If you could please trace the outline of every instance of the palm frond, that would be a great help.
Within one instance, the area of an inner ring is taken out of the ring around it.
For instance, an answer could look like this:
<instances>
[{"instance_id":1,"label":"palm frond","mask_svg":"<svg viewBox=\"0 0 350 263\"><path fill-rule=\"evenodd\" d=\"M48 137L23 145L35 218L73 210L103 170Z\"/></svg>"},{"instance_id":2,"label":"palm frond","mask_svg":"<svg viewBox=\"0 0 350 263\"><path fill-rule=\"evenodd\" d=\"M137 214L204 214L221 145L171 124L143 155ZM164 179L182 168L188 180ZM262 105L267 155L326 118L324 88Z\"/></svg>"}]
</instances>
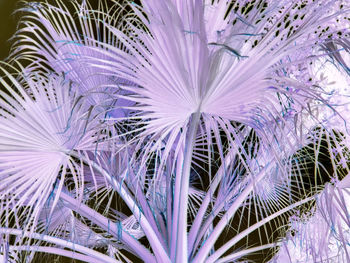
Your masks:
<instances>
[{"instance_id":1,"label":"palm frond","mask_svg":"<svg viewBox=\"0 0 350 263\"><path fill-rule=\"evenodd\" d=\"M5 76L0 81L5 91L1 91L1 143L0 164L2 185L1 190L1 200L6 203L8 208L12 207L14 213L19 212L20 207L26 210L20 213L25 221L23 227L35 226L42 207L48 202L53 202L53 208L58 200L58 196L52 196L54 190L61 191L66 177L72 176L77 187L82 183L81 174L79 170L79 164L68 153L73 150L95 149L94 131L86 130L86 117L80 110L81 104L75 104L76 97L66 81L61 77L52 75L49 80L39 76L27 77L27 88L25 88L3 69Z\"/></svg>"}]
</instances>

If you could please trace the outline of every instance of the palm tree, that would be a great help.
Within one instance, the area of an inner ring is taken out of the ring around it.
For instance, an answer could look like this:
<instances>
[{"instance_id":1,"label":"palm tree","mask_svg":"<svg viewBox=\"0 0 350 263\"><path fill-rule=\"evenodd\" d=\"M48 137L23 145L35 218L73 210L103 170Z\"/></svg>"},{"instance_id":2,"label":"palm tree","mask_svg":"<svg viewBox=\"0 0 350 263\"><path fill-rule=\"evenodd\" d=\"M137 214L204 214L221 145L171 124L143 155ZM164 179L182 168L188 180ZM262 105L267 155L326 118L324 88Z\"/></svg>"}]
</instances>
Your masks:
<instances>
[{"instance_id":1,"label":"palm tree","mask_svg":"<svg viewBox=\"0 0 350 263\"><path fill-rule=\"evenodd\" d=\"M298 257L291 254L293 241L304 242L305 253L312 252L313 257L301 260L326 260L334 257L332 244L336 243L338 260L349 261L348 248L349 240L344 231L350 224L345 197L349 171L346 120L334 98L345 98L340 90L329 92L327 79L315 72L315 64L329 58L347 78L349 71L344 53L349 50L348 34L349 4L344 1L238 1L194 0L100 1L97 9L93 9L87 1L71 1L68 5L56 0L54 4L29 3L21 10L25 13L19 25L9 62L1 68L0 156L1 258L6 262L36 261L38 252L89 262L237 262L248 261L259 262L289 260L297 263ZM307 231L315 220L320 236L316 240ZM331 108L331 116L322 113Z\"/></svg>"}]
</instances>

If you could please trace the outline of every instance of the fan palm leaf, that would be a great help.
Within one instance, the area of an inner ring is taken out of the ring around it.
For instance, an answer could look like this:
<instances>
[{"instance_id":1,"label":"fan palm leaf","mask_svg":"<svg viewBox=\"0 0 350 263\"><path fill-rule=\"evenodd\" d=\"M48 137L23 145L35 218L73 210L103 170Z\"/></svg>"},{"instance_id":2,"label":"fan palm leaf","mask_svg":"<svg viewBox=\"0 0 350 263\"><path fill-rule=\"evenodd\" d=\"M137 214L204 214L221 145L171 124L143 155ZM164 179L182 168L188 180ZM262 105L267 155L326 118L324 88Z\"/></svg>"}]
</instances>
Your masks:
<instances>
[{"instance_id":1,"label":"fan palm leaf","mask_svg":"<svg viewBox=\"0 0 350 263\"><path fill-rule=\"evenodd\" d=\"M79 170L79 162L70 157L69 152L73 150L81 150L94 149L94 131L85 129L87 124L84 115L79 109L81 105L75 103L76 97L66 81L61 77L52 75L49 80L39 76L28 77L26 84L29 88L25 88L10 75L6 71L2 70L5 75L1 80L2 87L7 91L1 91L1 122L0 126L1 142L0 165L1 173L1 200L9 205L15 204L12 208L15 213L20 207L25 208L24 216L28 220L25 224L29 226L36 223L42 207L48 202L57 203L58 198L57 194L53 199L49 199L55 188L59 193L62 189L64 180L69 174L73 179L77 187L82 183L82 176Z\"/></svg>"}]
</instances>

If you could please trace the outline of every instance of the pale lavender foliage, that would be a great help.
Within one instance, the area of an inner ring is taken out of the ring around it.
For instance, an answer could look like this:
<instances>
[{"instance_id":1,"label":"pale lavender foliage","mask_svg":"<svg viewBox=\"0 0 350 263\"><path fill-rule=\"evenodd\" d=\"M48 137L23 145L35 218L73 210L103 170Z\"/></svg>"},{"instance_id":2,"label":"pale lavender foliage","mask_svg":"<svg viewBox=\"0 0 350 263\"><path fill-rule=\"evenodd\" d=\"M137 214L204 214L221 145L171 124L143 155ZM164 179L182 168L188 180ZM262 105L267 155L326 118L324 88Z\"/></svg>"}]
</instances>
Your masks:
<instances>
[{"instance_id":1,"label":"pale lavender foliage","mask_svg":"<svg viewBox=\"0 0 350 263\"><path fill-rule=\"evenodd\" d=\"M20 11L25 13L17 31L9 62L1 67L0 139L0 262L30 262L41 252L88 262L191 262L196 263L258 261L285 262L313 262L317 260L332 260L335 252L341 262L350 262L348 229L350 225L347 200L349 164L346 110L333 98L349 98L341 89L329 93L327 79L315 71L315 65L329 58L345 78L349 77L348 57L343 54L349 52L349 3L340 0L292 1L142 0L140 4L130 1L100 1L95 11L87 1L72 1L67 4L57 0L52 4L29 3ZM331 110L332 116L320 114L327 108ZM295 257L296 244L301 244ZM317 231L318 237L309 232Z\"/></svg>"}]
</instances>

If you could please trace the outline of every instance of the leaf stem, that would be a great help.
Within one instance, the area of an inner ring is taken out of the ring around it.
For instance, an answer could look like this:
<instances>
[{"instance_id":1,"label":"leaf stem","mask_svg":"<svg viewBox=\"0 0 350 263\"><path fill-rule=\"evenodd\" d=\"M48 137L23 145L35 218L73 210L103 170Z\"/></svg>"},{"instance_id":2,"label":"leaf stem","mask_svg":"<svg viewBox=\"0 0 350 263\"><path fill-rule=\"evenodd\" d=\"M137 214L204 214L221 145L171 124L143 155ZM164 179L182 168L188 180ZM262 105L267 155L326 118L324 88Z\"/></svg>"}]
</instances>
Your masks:
<instances>
[{"instance_id":1,"label":"leaf stem","mask_svg":"<svg viewBox=\"0 0 350 263\"><path fill-rule=\"evenodd\" d=\"M116 260L99 252L78 244L54 237L48 235L37 233L30 232L12 228L0 228L0 234L7 234L25 237L28 237L34 239L41 240L47 242L52 243L56 245L65 247L83 254L90 256L94 258L99 262L112 263L119 263Z\"/></svg>"},{"instance_id":2,"label":"leaf stem","mask_svg":"<svg viewBox=\"0 0 350 263\"><path fill-rule=\"evenodd\" d=\"M254 186L267 174L264 172L262 172L252 180L252 182L248 184L244 191L238 196L224 215L215 227L213 231L200 249L195 257L192 262L204 262L206 257L210 252L216 241L219 237L221 233L227 225L227 221L231 219L237 210L240 206L246 199L250 195L254 188ZM264 170L267 168L265 166Z\"/></svg>"},{"instance_id":3,"label":"leaf stem","mask_svg":"<svg viewBox=\"0 0 350 263\"><path fill-rule=\"evenodd\" d=\"M180 174L176 174L174 192L174 206L172 234L172 247L175 246L174 254L171 255L172 261L178 263L188 262L188 258L187 221L188 198L189 188L189 184L191 167L193 152L196 136L201 114L199 110L191 115L190 124L188 131L187 136L186 144L184 152L184 157L181 172Z\"/></svg>"},{"instance_id":4,"label":"leaf stem","mask_svg":"<svg viewBox=\"0 0 350 263\"><path fill-rule=\"evenodd\" d=\"M94 162L84 157L79 154L74 152L70 152L70 155L82 160L90 165L105 177L112 187L121 197L128 206L139 223L145 234L155 254L158 263L159 262L166 263L170 263L170 259L161 242L158 237L158 235L154 232L158 229L154 229L150 223L136 203L132 196L128 192L121 183L120 183L104 169Z\"/></svg>"},{"instance_id":5,"label":"leaf stem","mask_svg":"<svg viewBox=\"0 0 350 263\"><path fill-rule=\"evenodd\" d=\"M142 259L146 262L155 262L155 259L148 249L147 249L133 237L128 233L122 229L122 234L119 233L117 224L110 222L110 220L94 210L77 200L71 197L67 194L61 191L60 198L65 202L68 207L83 216L90 220L97 225L98 225L112 235L121 239L127 245Z\"/></svg>"},{"instance_id":6,"label":"leaf stem","mask_svg":"<svg viewBox=\"0 0 350 263\"><path fill-rule=\"evenodd\" d=\"M9 247L9 251L29 251L40 252L59 255L62 256L77 260L83 261L91 263L99 263L102 261L101 260L91 256L81 254L74 251L71 251L53 247L41 246L29 246L25 245L27 246L11 246ZM120 261L114 261L120 263L122 262Z\"/></svg>"},{"instance_id":7,"label":"leaf stem","mask_svg":"<svg viewBox=\"0 0 350 263\"><path fill-rule=\"evenodd\" d=\"M271 244L267 244L242 250L235 253L233 253L225 257L221 258L217 261L215 262L218 263L233 262L233 261L242 257L248 254L267 249L271 248L275 248L281 244L282 243L269 243Z\"/></svg>"},{"instance_id":8,"label":"leaf stem","mask_svg":"<svg viewBox=\"0 0 350 263\"><path fill-rule=\"evenodd\" d=\"M261 220L257 223L251 226L237 235L233 238L227 242L210 256L205 262L207 263L211 263L216 262L217 259L221 256L230 248L240 240L244 237L248 235L260 227L264 225L275 218L297 207L314 199L314 198L315 197L311 196L295 203Z\"/></svg>"}]
</instances>

